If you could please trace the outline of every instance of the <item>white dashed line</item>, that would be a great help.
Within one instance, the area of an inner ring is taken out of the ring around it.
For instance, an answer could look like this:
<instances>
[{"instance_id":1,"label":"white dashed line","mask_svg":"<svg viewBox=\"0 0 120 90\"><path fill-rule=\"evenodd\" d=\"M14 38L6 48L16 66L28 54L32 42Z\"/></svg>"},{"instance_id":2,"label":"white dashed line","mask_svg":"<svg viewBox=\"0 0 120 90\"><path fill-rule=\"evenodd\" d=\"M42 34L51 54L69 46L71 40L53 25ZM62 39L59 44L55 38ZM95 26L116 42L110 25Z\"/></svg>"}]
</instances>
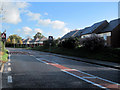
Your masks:
<instances>
[{"instance_id":1,"label":"white dashed line","mask_svg":"<svg viewBox=\"0 0 120 90\"><path fill-rule=\"evenodd\" d=\"M8 76L8 83L12 83L12 76Z\"/></svg>"},{"instance_id":2,"label":"white dashed line","mask_svg":"<svg viewBox=\"0 0 120 90\"><path fill-rule=\"evenodd\" d=\"M8 67L8 71L11 71L11 67Z\"/></svg>"},{"instance_id":3,"label":"white dashed line","mask_svg":"<svg viewBox=\"0 0 120 90\"><path fill-rule=\"evenodd\" d=\"M12 63L8 63L9 67L11 64Z\"/></svg>"}]
</instances>

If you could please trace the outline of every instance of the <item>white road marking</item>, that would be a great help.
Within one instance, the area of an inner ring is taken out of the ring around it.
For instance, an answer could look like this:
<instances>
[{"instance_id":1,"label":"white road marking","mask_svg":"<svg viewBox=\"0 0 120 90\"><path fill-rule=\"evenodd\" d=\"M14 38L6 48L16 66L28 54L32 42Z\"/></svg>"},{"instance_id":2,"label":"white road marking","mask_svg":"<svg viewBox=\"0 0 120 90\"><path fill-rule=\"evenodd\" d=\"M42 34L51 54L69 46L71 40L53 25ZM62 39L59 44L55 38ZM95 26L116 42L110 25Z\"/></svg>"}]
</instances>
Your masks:
<instances>
[{"instance_id":1,"label":"white road marking","mask_svg":"<svg viewBox=\"0 0 120 90\"><path fill-rule=\"evenodd\" d=\"M8 83L12 83L12 76L8 76Z\"/></svg>"},{"instance_id":2,"label":"white road marking","mask_svg":"<svg viewBox=\"0 0 120 90\"><path fill-rule=\"evenodd\" d=\"M89 74L81 71L77 71L83 73L90 76L95 77L102 80L115 84L116 84L120 85L120 84L118 84L118 83L107 80L94 75Z\"/></svg>"},{"instance_id":3,"label":"white road marking","mask_svg":"<svg viewBox=\"0 0 120 90\"><path fill-rule=\"evenodd\" d=\"M71 70L72 71L79 71L75 69L61 69L61 71Z\"/></svg>"},{"instance_id":4,"label":"white road marking","mask_svg":"<svg viewBox=\"0 0 120 90\"><path fill-rule=\"evenodd\" d=\"M11 64L12 63L8 63L9 67Z\"/></svg>"},{"instance_id":5,"label":"white road marking","mask_svg":"<svg viewBox=\"0 0 120 90\"><path fill-rule=\"evenodd\" d=\"M8 67L8 71L11 71L11 67Z\"/></svg>"},{"instance_id":6,"label":"white road marking","mask_svg":"<svg viewBox=\"0 0 120 90\"><path fill-rule=\"evenodd\" d=\"M12 60L8 59L9 62Z\"/></svg>"},{"instance_id":7,"label":"white road marking","mask_svg":"<svg viewBox=\"0 0 120 90\"><path fill-rule=\"evenodd\" d=\"M107 89L107 88L100 85L88 80L78 76L69 72L65 71L62 71L69 74L73 76L83 80L87 82L92 84L101 88Z\"/></svg>"},{"instance_id":8,"label":"white road marking","mask_svg":"<svg viewBox=\"0 0 120 90\"><path fill-rule=\"evenodd\" d=\"M114 82L101 78L97 76L92 75L88 73L84 72L74 69L72 70L75 70L81 73L85 74L89 76L92 76L90 77L80 77L74 74L69 72L70 71L65 71L68 69L62 69L60 70L71 75L85 81L92 84L101 88L103 88L107 90L110 90L108 88L103 86L91 81L87 80L87 78L96 78L100 79L104 81L106 81L110 83L120 85L119 83ZM48 64L50 63L45 62L41 60L43 58L36 58L37 60L44 63ZM56 64L52 62L50 62L54 64L51 64L52 65ZM48 61L47 59L46 61ZM45 59L44 58L44 60L45 60ZM85 80L85 78L86 78L86 79Z\"/></svg>"},{"instance_id":9,"label":"white road marking","mask_svg":"<svg viewBox=\"0 0 120 90\"><path fill-rule=\"evenodd\" d=\"M46 62L41 60L38 58L36 58L37 60L43 63L48 64Z\"/></svg>"}]
</instances>

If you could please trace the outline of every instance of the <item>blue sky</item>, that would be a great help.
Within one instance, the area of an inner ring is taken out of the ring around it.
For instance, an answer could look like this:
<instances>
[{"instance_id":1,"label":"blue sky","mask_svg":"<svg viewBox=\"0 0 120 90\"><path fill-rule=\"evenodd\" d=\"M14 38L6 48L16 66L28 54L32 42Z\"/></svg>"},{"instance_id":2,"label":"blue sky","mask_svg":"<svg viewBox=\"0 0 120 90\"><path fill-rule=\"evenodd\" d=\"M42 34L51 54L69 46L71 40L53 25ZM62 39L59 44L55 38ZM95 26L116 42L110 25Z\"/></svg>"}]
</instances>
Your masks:
<instances>
[{"instance_id":1,"label":"blue sky","mask_svg":"<svg viewBox=\"0 0 120 90\"><path fill-rule=\"evenodd\" d=\"M11 7L6 9L13 9L13 11L8 17L6 14L6 20L3 24L3 29L2 31L6 28L8 36L12 34L17 34L24 38L25 38L28 36L34 37L32 36L38 31L40 31L44 36L49 37L47 36L52 35L56 38L63 36L66 33L72 30L77 29L82 29L95 23L103 20L107 20L109 21L117 18L118 16L118 3L116 2L55 2L27 2L23 4L22 3L18 4L15 3L11 5L7 4ZM15 7L14 9L12 8ZM14 17L15 14L15 19ZM14 11L15 9L15 13ZM9 19L10 18L12 19Z\"/></svg>"}]
</instances>

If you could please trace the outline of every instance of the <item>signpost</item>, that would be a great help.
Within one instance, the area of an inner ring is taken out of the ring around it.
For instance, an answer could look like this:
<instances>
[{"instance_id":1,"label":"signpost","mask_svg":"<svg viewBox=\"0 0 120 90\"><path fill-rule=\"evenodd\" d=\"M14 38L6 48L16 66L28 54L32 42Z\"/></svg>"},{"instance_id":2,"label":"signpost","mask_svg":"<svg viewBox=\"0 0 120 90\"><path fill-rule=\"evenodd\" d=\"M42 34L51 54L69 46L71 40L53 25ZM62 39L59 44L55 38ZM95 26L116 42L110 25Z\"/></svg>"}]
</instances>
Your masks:
<instances>
[{"instance_id":1,"label":"signpost","mask_svg":"<svg viewBox=\"0 0 120 90\"><path fill-rule=\"evenodd\" d=\"M6 33L4 31L1 35L2 41L5 42L6 40Z\"/></svg>"},{"instance_id":2,"label":"signpost","mask_svg":"<svg viewBox=\"0 0 120 90\"><path fill-rule=\"evenodd\" d=\"M5 30L2 34L1 32L1 40L2 38L1 42L2 40L4 45L3 49L4 51L6 39L6 32Z\"/></svg>"}]
</instances>

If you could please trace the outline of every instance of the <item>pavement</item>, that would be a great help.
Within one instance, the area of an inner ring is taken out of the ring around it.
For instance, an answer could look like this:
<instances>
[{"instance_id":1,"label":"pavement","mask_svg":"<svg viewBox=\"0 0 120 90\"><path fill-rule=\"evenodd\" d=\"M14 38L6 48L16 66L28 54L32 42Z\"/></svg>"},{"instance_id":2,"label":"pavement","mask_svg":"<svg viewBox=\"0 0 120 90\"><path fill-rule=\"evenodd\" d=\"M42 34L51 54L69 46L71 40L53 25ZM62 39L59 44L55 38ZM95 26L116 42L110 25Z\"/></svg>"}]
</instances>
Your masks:
<instances>
[{"instance_id":1,"label":"pavement","mask_svg":"<svg viewBox=\"0 0 120 90\"><path fill-rule=\"evenodd\" d=\"M11 53L11 55L9 60L10 61L5 64L2 81L3 85L3 90L7 88L12 88L16 89L21 88L39 89L44 88L56 88L56 89L60 88L69 89L69 88L76 89L97 89L99 90L104 88L105 89L110 88L114 89L115 88L116 90L119 88L120 78L119 73L120 75L120 71L116 68L109 67L102 65L95 64L84 61L81 60L81 58L65 56L56 54L30 50L20 49L8 48L8 49ZM104 64L103 61L102 64ZM20 53L23 52L25 53ZM110 65L113 63L109 64Z\"/></svg>"},{"instance_id":2,"label":"pavement","mask_svg":"<svg viewBox=\"0 0 120 90\"><path fill-rule=\"evenodd\" d=\"M68 56L56 54L51 54L57 56L64 58L71 59L73 60L80 61L93 64L104 66L113 68L120 69L120 64L112 62L105 61L92 59L81 58L77 57ZM49 52L49 54L50 54L50 53Z\"/></svg>"}]
</instances>

